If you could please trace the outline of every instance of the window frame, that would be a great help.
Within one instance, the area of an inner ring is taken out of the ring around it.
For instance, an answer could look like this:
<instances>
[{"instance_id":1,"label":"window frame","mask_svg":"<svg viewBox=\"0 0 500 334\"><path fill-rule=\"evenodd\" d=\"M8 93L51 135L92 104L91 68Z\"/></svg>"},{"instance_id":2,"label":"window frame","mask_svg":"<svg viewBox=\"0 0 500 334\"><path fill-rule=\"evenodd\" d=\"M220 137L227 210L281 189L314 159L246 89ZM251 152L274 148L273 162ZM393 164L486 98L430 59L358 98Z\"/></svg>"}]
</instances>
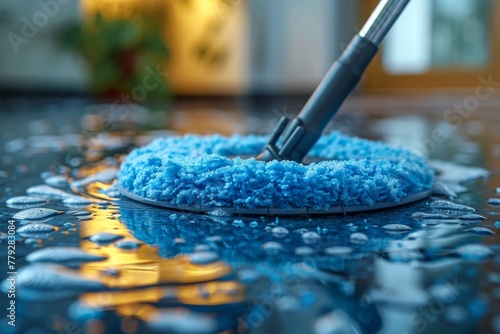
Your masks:
<instances>
[{"instance_id":1,"label":"window frame","mask_svg":"<svg viewBox=\"0 0 500 334\"><path fill-rule=\"evenodd\" d=\"M491 53L489 65L481 69L465 69L461 70L453 69L434 69L421 74L391 74L385 71L382 62L383 42L379 52L370 65L365 76L363 87L365 91L374 92L416 90L423 91L434 91L439 90L462 89L477 86L478 80L481 76L487 79L491 74L496 82L500 82L500 1L496 0L492 0L492 10L490 11L491 33L490 37ZM367 18L375 7L379 1L377 0L361 1L363 17Z\"/></svg>"}]
</instances>

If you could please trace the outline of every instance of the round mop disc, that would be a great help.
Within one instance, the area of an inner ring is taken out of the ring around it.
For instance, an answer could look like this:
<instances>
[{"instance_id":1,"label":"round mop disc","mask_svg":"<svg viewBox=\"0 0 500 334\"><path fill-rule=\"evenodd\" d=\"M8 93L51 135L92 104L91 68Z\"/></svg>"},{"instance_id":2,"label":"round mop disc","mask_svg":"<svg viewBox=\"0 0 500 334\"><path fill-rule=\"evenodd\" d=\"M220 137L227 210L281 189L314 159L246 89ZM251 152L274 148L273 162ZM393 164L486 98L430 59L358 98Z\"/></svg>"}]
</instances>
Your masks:
<instances>
[{"instance_id":1,"label":"round mop disc","mask_svg":"<svg viewBox=\"0 0 500 334\"><path fill-rule=\"evenodd\" d=\"M217 135L205 136L191 135L158 139L143 147L133 150L121 165L118 181L124 195L137 201L168 208L200 212L208 212L218 209L240 214L320 214L372 210L404 204L421 199L430 194L435 174L423 158L403 149L389 147L381 143L350 137L334 132L321 138L308 154L309 158L323 160L305 165L291 161L261 162L253 158L245 159L238 156L256 156L267 142L267 137L254 135L225 137Z\"/></svg>"}]
</instances>

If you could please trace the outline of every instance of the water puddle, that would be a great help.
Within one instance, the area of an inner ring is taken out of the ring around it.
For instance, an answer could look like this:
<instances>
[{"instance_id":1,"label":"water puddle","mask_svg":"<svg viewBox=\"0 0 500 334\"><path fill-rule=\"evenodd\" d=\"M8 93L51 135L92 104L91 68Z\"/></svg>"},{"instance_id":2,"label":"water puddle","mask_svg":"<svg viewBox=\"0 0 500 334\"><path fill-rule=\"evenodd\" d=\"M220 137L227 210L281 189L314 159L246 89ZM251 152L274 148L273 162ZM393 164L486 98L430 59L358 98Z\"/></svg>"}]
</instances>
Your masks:
<instances>
[{"instance_id":1,"label":"water puddle","mask_svg":"<svg viewBox=\"0 0 500 334\"><path fill-rule=\"evenodd\" d=\"M8 142L5 149L21 167L9 169L4 175L22 175L4 186L2 213L5 220L14 219L16 228L16 297L19 332L69 332L68 328L95 333L377 333L472 332L480 327L498 325L484 323L500 306L500 264L498 183L492 186L486 170L440 161L431 163L438 173L433 195L417 203L384 211L316 217L258 217L235 216L223 210L215 210L205 215L163 209L134 202L121 196L116 184L117 167L131 139L123 135L116 137L110 135L101 137L83 158L68 157L66 164L49 169L33 166L14 155L20 147L61 151L70 147L58 138L40 137ZM0 242L6 259L9 229L6 225L1 228ZM0 333L13 332L4 320L0 325ZM7 278L0 287L7 293L13 284Z\"/></svg>"}]
</instances>

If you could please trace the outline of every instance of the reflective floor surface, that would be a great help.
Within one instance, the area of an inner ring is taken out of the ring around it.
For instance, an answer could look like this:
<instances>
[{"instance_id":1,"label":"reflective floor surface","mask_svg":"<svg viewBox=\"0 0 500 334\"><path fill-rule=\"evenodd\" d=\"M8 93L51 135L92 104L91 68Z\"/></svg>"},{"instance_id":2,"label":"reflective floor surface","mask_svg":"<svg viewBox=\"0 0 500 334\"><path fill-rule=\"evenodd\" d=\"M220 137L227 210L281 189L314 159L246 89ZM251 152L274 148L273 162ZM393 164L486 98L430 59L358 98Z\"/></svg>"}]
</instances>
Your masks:
<instances>
[{"instance_id":1,"label":"reflective floor surface","mask_svg":"<svg viewBox=\"0 0 500 334\"><path fill-rule=\"evenodd\" d=\"M17 99L0 101L2 157L0 171L1 198L0 251L2 283L0 333L428 333L500 333L500 158L500 124L493 112L480 111L454 125L443 120L441 111L405 114L395 110L350 109L338 116L333 126L341 131L406 147L428 155L439 176L434 195L418 203L382 211L357 214L310 217L250 217L219 214L199 215L147 206L122 197L114 186L117 168L127 151L156 137L188 132L267 133L284 113L293 113L293 106L270 107L271 112L256 112L237 107L232 110L183 106L170 113L152 112L134 107L133 112L122 113L78 99L41 101Z\"/></svg>"}]
</instances>

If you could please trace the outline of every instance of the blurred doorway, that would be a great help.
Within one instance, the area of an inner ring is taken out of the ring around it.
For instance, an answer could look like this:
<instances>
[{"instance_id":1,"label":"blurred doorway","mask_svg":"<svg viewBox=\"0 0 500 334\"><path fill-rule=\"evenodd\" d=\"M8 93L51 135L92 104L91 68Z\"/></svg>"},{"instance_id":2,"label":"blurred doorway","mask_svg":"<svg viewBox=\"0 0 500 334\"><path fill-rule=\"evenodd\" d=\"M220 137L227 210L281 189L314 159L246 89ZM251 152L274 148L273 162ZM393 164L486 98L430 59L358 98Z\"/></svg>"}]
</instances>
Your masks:
<instances>
[{"instance_id":1,"label":"blurred doorway","mask_svg":"<svg viewBox=\"0 0 500 334\"><path fill-rule=\"evenodd\" d=\"M500 82L500 7L500 1L494 0L418 0L411 2L382 45L381 51L370 68L365 85L368 91L425 90L440 90L475 87L480 76L487 77L492 75L496 82ZM379 0L363 1L365 15L371 12Z\"/></svg>"}]
</instances>

